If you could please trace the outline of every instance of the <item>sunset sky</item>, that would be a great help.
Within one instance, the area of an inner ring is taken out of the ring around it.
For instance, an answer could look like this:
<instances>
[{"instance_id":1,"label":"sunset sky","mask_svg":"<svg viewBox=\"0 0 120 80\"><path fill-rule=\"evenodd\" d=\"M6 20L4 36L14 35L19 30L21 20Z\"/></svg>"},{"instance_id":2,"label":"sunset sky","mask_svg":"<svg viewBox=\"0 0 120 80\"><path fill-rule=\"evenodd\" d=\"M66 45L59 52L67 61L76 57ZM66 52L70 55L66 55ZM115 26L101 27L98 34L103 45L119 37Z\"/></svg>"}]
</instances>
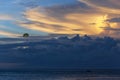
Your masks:
<instances>
[{"instance_id":1,"label":"sunset sky","mask_svg":"<svg viewBox=\"0 0 120 80\"><path fill-rule=\"evenodd\" d=\"M85 35L83 34L102 36L109 36L116 37L120 36L120 27L119 29L120 21L120 0L0 0L0 37L11 37L20 36L24 33L28 33L33 36L43 35L56 34L78 34Z\"/></svg>"}]
</instances>

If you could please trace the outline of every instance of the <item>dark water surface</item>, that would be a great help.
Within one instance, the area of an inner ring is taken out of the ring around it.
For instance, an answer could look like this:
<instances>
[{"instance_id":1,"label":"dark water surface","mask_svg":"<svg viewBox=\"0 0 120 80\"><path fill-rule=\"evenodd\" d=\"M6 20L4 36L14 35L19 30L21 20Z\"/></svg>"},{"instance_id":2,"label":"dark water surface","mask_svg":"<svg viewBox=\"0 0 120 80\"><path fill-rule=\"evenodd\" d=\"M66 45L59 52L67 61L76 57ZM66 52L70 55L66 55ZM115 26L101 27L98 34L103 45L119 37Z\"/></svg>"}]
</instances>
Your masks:
<instances>
[{"instance_id":1,"label":"dark water surface","mask_svg":"<svg viewBox=\"0 0 120 80\"><path fill-rule=\"evenodd\" d=\"M0 80L120 80L120 78L119 74L112 74L114 75L110 74L100 74L96 73L84 72L53 72L49 71L51 72L0 72Z\"/></svg>"}]
</instances>

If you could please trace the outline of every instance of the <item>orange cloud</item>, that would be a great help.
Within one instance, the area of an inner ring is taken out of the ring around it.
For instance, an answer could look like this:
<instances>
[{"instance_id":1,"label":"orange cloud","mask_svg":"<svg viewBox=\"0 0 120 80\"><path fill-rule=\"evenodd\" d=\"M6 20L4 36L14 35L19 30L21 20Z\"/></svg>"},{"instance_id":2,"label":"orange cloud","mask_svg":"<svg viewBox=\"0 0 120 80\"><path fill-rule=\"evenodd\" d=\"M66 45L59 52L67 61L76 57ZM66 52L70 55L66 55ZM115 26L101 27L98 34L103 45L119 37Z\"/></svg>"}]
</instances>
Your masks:
<instances>
[{"instance_id":1,"label":"orange cloud","mask_svg":"<svg viewBox=\"0 0 120 80\"><path fill-rule=\"evenodd\" d=\"M109 4L113 4L117 6L111 7L113 6L105 5L101 4L101 2L99 3L98 4L96 0L79 0L79 1L84 3L88 7L81 7L78 5L71 7L73 6L65 6L64 8L60 6L54 6L47 8L42 7L38 7L26 10L24 13L24 18L28 20L24 22L19 22L19 26L20 25L25 28L29 29L36 30L49 33L52 34L82 34L97 35L101 35L101 34L106 32L106 30L104 29L109 26L106 24L110 24L110 26L109 27L114 28L118 28L118 24L120 23L111 23L105 20L111 19L109 18L119 17L120 15L120 10L118 9L119 5L117 4L118 0L112 1L114 0L108 0L104 1L104 3L108 2ZM111 34L109 34L110 36L113 35L114 31L111 31ZM104 28L100 28L103 27L105 27ZM106 35L105 33L104 35Z\"/></svg>"},{"instance_id":2,"label":"orange cloud","mask_svg":"<svg viewBox=\"0 0 120 80\"><path fill-rule=\"evenodd\" d=\"M25 17L28 21L31 21L28 23L21 23L19 24L25 27L25 28L30 29L37 30L49 33L64 34L88 34L92 35L94 34L98 34L102 31L99 27L103 26L104 19L105 21L106 19L105 14L99 14L93 13L95 14L88 14L90 15L86 14L76 13L71 13L64 15L65 16L61 19L55 17L49 16L49 15L39 11L42 9L38 7L38 8L31 9L27 11L24 13ZM90 25L90 23L94 23L97 25Z\"/></svg>"},{"instance_id":3,"label":"orange cloud","mask_svg":"<svg viewBox=\"0 0 120 80\"><path fill-rule=\"evenodd\" d=\"M100 1L96 0L78 0L81 1L88 5L92 7L94 7L101 12L106 13L108 16L107 20L108 18L108 20L118 18L120 17L120 7L119 3L120 1L118 0L98 0ZM102 32L99 34L102 35L100 34L114 37L118 37L118 35L120 35L119 25L120 25L119 21L109 22L111 21L106 21L104 27L103 25L104 28Z\"/></svg>"}]
</instances>

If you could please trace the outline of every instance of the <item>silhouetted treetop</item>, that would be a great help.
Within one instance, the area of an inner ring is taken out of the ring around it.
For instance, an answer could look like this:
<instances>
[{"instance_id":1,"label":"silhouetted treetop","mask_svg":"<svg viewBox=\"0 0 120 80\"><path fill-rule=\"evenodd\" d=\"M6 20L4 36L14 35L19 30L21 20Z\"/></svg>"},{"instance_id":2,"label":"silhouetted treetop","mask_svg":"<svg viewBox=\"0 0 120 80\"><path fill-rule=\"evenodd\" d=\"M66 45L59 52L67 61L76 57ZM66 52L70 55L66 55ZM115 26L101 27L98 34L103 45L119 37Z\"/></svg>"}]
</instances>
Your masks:
<instances>
[{"instance_id":1,"label":"silhouetted treetop","mask_svg":"<svg viewBox=\"0 0 120 80\"><path fill-rule=\"evenodd\" d=\"M29 37L29 34L28 33L24 33L23 36L24 37Z\"/></svg>"}]
</instances>

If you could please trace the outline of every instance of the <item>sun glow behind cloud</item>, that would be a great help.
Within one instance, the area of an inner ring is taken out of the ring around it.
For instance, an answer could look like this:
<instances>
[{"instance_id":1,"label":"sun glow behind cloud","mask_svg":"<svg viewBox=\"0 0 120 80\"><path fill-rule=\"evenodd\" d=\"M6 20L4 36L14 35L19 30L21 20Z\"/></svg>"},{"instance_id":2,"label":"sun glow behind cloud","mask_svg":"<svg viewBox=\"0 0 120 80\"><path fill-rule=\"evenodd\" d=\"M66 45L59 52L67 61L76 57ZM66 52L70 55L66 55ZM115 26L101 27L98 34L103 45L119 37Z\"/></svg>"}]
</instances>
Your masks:
<instances>
[{"instance_id":1,"label":"sun glow behind cloud","mask_svg":"<svg viewBox=\"0 0 120 80\"><path fill-rule=\"evenodd\" d=\"M2 8L6 7L4 6L10 7L10 9L15 9L14 11L21 14L21 15L18 16L17 20L12 17L16 17L13 15L10 18L12 12L8 10L7 12L10 12L10 15L7 14L9 13L3 14L7 16L4 16L0 15L1 16L0 20L5 22L10 21L17 24L19 26L14 26L14 27L7 25L5 25L9 27L6 31L1 29L1 31L5 32L9 32L13 34L19 34L17 33L14 33L11 31L18 32L16 30L17 28L23 31L18 33L28 32L31 29L30 34L34 34L35 31L40 32L39 34L43 33L50 34L78 34L85 35L83 34L102 36L109 36L116 37L116 33L120 35L119 27L120 23L120 9L119 0L66 0L64 4L64 1L62 0L36 0L38 1L31 0L27 1L23 0L13 0L9 5L6 3L5 2L3 6L2 4ZM10 27L13 28L13 31L8 30ZM15 6L16 5L20 10L16 9ZM109 32L109 34L107 33L105 32ZM18 6L19 3L19 8ZM1 10L1 5L0 8ZM13 5L14 3L14 7Z\"/></svg>"},{"instance_id":2,"label":"sun glow behind cloud","mask_svg":"<svg viewBox=\"0 0 120 80\"><path fill-rule=\"evenodd\" d=\"M19 24L25 28L35 30L46 32L50 34L78 34L85 35L83 34L94 35L102 35L100 34L106 32L107 31L100 27L107 27L109 26L105 24L110 24L110 27L115 27L117 23L110 23L105 21L110 18L112 17L110 16L116 13L120 12L118 9L112 9L108 7L110 6L101 6L101 4L97 4L97 5L93 2L96 2L96 0L78 0L83 3L80 3L83 5L84 2L84 6L76 5L73 6L67 5L63 7L62 5L60 6L54 6L54 5L48 8L40 7L40 6L26 10L24 13L24 16L27 20L27 22L21 23ZM85 6L85 5L89 7L91 7L87 9ZM107 2L111 3L108 1L107 1ZM112 0L110 1L113 2ZM106 35L105 33L104 35ZM76 9L77 8L79 9Z\"/></svg>"},{"instance_id":3,"label":"sun glow behind cloud","mask_svg":"<svg viewBox=\"0 0 120 80\"><path fill-rule=\"evenodd\" d=\"M57 18L55 17L50 16L47 14L42 12L43 9L42 9L38 7L39 8L36 8L28 10L24 13L25 17L28 21L29 22L21 23L20 24L21 26L25 26L23 27L29 29L37 30L49 33L62 34L85 34L96 35L102 32L103 31L100 27L104 26L104 22L107 18L107 15L103 14L91 14L87 15L89 14L84 15L86 14L76 13L70 13L63 16L61 20L58 16Z\"/></svg>"}]
</instances>

